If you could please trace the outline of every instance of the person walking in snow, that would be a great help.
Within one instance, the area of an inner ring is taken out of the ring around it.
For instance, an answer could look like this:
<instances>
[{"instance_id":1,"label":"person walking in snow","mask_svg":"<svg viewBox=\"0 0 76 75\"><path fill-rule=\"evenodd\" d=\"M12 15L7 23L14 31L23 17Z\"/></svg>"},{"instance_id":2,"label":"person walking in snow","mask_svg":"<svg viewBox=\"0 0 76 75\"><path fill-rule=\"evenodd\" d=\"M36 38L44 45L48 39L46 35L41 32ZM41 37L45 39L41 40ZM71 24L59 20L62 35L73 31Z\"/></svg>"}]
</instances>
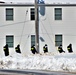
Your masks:
<instances>
[{"instance_id":1,"label":"person walking in snow","mask_svg":"<svg viewBox=\"0 0 76 75\"><path fill-rule=\"evenodd\" d=\"M33 54L38 53L36 50L35 45L32 45L31 47L31 51Z\"/></svg>"},{"instance_id":2,"label":"person walking in snow","mask_svg":"<svg viewBox=\"0 0 76 75\"><path fill-rule=\"evenodd\" d=\"M62 49L62 45L61 44L58 48L59 53L65 52L64 53L66 52Z\"/></svg>"},{"instance_id":3,"label":"person walking in snow","mask_svg":"<svg viewBox=\"0 0 76 75\"><path fill-rule=\"evenodd\" d=\"M72 48L72 44L69 44L67 47L68 52L71 53L73 52Z\"/></svg>"},{"instance_id":4,"label":"person walking in snow","mask_svg":"<svg viewBox=\"0 0 76 75\"><path fill-rule=\"evenodd\" d=\"M8 44L7 44L3 47L5 56L8 56L9 55L9 51Z\"/></svg>"},{"instance_id":5,"label":"person walking in snow","mask_svg":"<svg viewBox=\"0 0 76 75\"><path fill-rule=\"evenodd\" d=\"M46 43L44 47L43 45L43 49L44 53L48 52L48 47Z\"/></svg>"},{"instance_id":6,"label":"person walking in snow","mask_svg":"<svg viewBox=\"0 0 76 75\"><path fill-rule=\"evenodd\" d=\"M15 50L17 53L21 53L20 47L19 43L16 48L15 46Z\"/></svg>"}]
</instances>

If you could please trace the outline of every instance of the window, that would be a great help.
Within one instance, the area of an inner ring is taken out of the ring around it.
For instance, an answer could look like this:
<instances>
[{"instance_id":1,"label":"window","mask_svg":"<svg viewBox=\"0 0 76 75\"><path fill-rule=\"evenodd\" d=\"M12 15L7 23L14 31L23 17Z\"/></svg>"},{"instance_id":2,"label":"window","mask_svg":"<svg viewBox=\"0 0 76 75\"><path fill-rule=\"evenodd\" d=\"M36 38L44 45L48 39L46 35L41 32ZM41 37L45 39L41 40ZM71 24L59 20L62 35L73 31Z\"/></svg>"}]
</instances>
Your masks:
<instances>
[{"instance_id":1,"label":"window","mask_svg":"<svg viewBox=\"0 0 76 75\"><path fill-rule=\"evenodd\" d=\"M13 20L13 8L6 8L6 20Z\"/></svg>"},{"instance_id":2,"label":"window","mask_svg":"<svg viewBox=\"0 0 76 75\"><path fill-rule=\"evenodd\" d=\"M63 45L62 44L62 35L55 35L55 46Z\"/></svg>"},{"instance_id":3,"label":"window","mask_svg":"<svg viewBox=\"0 0 76 75\"><path fill-rule=\"evenodd\" d=\"M31 13L30 18L31 20L35 20L35 9L33 8L31 8L30 15Z\"/></svg>"},{"instance_id":4,"label":"window","mask_svg":"<svg viewBox=\"0 0 76 75\"><path fill-rule=\"evenodd\" d=\"M62 8L55 8L55 20L62 20Z\"/></svg>"},{"instance_id":5,"label":"window","mask_svg":"<svg viewBox=\"0 0 76 75\"><path fill-rule=\"evenodd\" d=\"M34 45L35 45L35 35L31 35L31 46Z\"/></svg>"},{"instance_id":6,"label":"window","mask_svg":"<svg viewBox=\"0 0 76 75\"><path fill-rule=\"evenodd\" d=\"M6 36L6 44L8 44L8 47L14 47L14 36L12 35L8 35L10 36Z\"/></svg>"}]
</instances>

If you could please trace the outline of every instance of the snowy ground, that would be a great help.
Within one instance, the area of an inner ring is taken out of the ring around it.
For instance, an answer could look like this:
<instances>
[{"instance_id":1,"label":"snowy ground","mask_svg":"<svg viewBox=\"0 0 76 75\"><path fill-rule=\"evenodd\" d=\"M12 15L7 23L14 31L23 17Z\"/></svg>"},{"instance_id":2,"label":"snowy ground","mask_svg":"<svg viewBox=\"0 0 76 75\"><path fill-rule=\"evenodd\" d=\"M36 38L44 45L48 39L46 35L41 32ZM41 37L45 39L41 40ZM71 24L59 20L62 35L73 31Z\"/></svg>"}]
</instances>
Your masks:
<instances>
[{"instance_id":1,"label":"snowy ground","mask_svg":"<svg viewBox=\"0 0 76 75\"><path fill-rule=\"evenodd\" d=\"M0 68L5 69L32 69L43 70L58 71L75 72L76 72L76 54L72 53L66 53L58 54L60 53L54 54L50 53L44 54L37 54L35 55L31 54L24 56L20 54L16 53L18 54L13 54L15 55L4 57L6 56L3 57L2 55L0 58Z\"/></svg>"}]
</instances>

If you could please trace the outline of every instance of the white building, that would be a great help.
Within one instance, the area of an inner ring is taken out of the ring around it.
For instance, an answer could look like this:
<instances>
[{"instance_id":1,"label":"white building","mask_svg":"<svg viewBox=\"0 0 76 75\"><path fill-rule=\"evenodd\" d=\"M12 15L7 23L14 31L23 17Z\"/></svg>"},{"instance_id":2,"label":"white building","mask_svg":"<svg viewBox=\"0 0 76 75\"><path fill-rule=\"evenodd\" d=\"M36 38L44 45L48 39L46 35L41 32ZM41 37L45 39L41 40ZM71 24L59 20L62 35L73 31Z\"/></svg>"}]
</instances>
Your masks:
<instances>
[{"instance_id":1,"label":"white building","mask_svg":"<svg viewBox=\"0 0 76 75\"><path fill-rule=\"evenodd\" d=\"M49 52L57 52L57 48L61 43L62 45L64 50L67 52L67 46L71 43L73 46L73 51L76 52L76 21L76 4L72 2L71 3L69 2L55 2L57 3L53 2L48 1L50 0L44 0L46 1L41 0L40 4L45 4L45 6L39 6L39 48L40 52L43 52L43 47L46 43L48 46ZM3 46L7 43L9 46L10 55L14 53L15 51L15 47L18 45L16 44L20 44L20 49L21 47L22 54L30 53L30 51L31 45L35 44L35 13L34 9L35 9L34 5L34 1L30 2L30 1L28 2L1 2L0 5L0 54L4 54L3 50Z\"/></svg>"}]
</instances>

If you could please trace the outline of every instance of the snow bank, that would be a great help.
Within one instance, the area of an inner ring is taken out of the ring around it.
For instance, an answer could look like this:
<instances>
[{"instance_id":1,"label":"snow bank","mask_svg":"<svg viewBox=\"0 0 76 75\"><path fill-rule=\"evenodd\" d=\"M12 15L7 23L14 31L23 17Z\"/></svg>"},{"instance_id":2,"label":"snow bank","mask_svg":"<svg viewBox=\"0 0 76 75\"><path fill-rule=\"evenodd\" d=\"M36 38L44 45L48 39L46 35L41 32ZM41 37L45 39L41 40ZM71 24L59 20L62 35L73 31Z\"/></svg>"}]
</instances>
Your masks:
<instances>
[{"instance_id":1,"label":"snow bank","mask_svg":"<svg viewBox=\"0 0 76 75\"><path fill-rule=\"evenodd\" d=\"M76 54L71 53L69 54L70 53L66 54L67 53L60 54L56 54L54 55L50 53L48 54L43 54L29 55L23 56L20 54L15 54L11 56L4 57L0 57L0 68L5 69L32 69L43 70L58 71L62 71L75 72L76 70Z\"/></svg>"}]
</instances>

